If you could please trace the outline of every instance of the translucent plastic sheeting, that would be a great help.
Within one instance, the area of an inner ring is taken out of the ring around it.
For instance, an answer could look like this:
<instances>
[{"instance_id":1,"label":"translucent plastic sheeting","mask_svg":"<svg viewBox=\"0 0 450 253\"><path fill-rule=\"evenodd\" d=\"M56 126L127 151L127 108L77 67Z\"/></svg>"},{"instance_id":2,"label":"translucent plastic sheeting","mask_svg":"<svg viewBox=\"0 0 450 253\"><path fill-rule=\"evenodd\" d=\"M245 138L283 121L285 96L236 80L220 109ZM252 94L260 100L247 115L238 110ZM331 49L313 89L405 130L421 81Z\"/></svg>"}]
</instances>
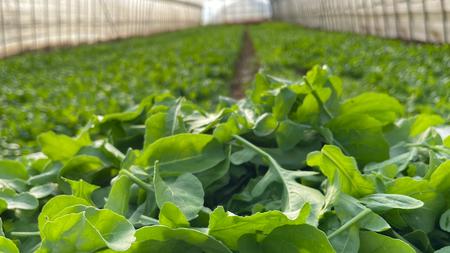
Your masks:
<instances>
[{"instance_id":1,"label":"translucent plastic sheeting","mask_svg":"<svg viewBox=\"0 0 450 253\"><path fill-rule=\"evenodd\" d=\"M271 8L269 0L212 0L204 3L203 8L202 16L202 20L203 24L222 24L239 23L258 22L270 19L272 15Z\"/></svg>"},{"instance_id":2,"label":"translucent plastic sheeting","mask_svg":"<svg viewBox=\"0 0 450 253\"><path fill-rule=\"evenodd\" d=\"M194 3L189 3L173 0L0 0L0 57L13 55L25 51L47 48L64 47L74 46L83 43L91 43L135 36L140 36L197 26L201 23L201 5Z\"/></svg>"},{"instance_id":3,"label":"translucent plastic sheeting","mask_svg":"<svg viewBox=\"0 0 450 253\"><path fill-rule=\"evenodd\" d=\"M384 37L435 43L447 43L450 41L449 30L450 25L448 15L448 10L450 7L450 0L313 0L272 0L274 19L293 23L308 27L332 31L347 31L357 33L374 35Z\"/></svg>"}]
</instances>

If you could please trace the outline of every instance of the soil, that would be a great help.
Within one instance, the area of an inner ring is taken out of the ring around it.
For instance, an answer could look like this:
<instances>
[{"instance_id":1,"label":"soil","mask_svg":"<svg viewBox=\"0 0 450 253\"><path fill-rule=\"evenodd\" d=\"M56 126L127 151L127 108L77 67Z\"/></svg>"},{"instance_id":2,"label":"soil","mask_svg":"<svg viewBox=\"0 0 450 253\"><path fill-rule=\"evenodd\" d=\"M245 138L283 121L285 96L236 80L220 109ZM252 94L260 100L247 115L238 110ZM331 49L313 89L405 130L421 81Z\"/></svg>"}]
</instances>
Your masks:
<instances>
[{"instance_id":1,"label":"soil","mask_svg":"<svg viewBox=\"0 0 450 253\"><path fill-rule=\"evenodd\" d=\"M254 79L254 77L258 70L258 66L254 60L255 52L252 42L249 35L247 27L246 27L244 32L241 53L238 61L236 65L236 68L233 80L233 83L230 88L230 96L237 100L247 97L243 89L246 88L246 83L247 83Z\"/></svg>"}]
</instances>

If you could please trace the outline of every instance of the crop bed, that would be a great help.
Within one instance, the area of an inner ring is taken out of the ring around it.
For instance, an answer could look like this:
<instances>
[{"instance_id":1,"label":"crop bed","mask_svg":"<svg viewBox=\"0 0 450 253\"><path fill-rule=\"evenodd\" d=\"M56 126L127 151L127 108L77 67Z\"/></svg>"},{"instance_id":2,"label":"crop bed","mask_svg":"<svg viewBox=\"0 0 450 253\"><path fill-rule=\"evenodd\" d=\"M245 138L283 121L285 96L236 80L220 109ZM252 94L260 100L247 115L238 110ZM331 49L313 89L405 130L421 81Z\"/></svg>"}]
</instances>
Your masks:
<instances>
[{"instance_id":1,"label":"crop bed","mask_svg":"<svg viewBox=\"0 0 450 253\"><path fill-rule=\"evenodd\" d=\"M234 65L239 55L242 41L243 27L239 26L229 27L201 27L160 35L105 44L86 46L47 53L28 54L7 59L0 61L0 159L37 151L36 137L42 132L50 130L69 135L75 135L78 129L86 123L94 113L101 115L128 109L155 92L169 89L175 96L183 96L206 108L217 102L218 95L228 95L229 85L233 78Z\"/></svg>"},{"instance_id":2,"label":"crop bed","mask_svg":"<svg viewBox=\"0 0 450 253\"><path fill-rule=\"evenodd\" d=\"M385 94L365 93L347 100L343 97L342 81L317 65L300 81L292 82L260 73L256 75L253 88L248 97L240 101L221 96L216 112L210 113L184 98L165 93L154 94L143 100L138 107L126 112L93 117L75 137L46 132L37 137L43 152L23 157L20 161L0 160L0 210L4 231L0 230L0 252L25 252L174 252L239 253L306 252L324 253L341 252L373 252L382 253L447 252L450 248L450 160L450 131L440 116L423 114L410 118L402 118L404 108L397 100Z\"/></svg>"},{"instance_id":3,"label":"crop bed","mask_svg":"<svg viewBox=\"0 0 450 253\"><path fill-rule=\"evenodd\" d=\"M344 87L344 94L349 97L356 96L363 92L383 92L396 98L405 105L405 109L408 114L426 113L437 113L450 120L450 45L410 44L395 40L388 40L376 37L358 35L347 33L336 33L306 29L292 25L280 23L264 23L264 24L252 26L250 32L260 62L263 68L269 73L294 80L301 79L305 72L317 64L327 65L332 73L343 79Z\"/></svg>"}]
</instances>

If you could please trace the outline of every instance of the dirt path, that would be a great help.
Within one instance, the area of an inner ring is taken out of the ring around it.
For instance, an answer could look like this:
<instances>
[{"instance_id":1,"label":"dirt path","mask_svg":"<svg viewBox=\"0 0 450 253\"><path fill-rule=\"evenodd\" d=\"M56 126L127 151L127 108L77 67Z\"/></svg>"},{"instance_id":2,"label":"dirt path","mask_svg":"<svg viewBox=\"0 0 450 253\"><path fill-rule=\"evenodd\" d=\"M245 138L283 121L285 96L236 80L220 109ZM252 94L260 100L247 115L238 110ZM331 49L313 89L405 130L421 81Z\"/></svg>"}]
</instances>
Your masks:
<instances>
[{"instance_id":1,"label":"dirt path","mask_svg":"<svg viewBox=\"0 0 450 253\"><path fill-rule=\"evenodd\" d=\"M244 32L241 52L238 63L237 63L232 85L230 88L230 96L236 99L241 99L246 97L244 90L245 84L253 79L258 70L258 66L254 61L255 51L251 40L248 32L248 28L246 27Z\"/></svg>"}]
</instances>

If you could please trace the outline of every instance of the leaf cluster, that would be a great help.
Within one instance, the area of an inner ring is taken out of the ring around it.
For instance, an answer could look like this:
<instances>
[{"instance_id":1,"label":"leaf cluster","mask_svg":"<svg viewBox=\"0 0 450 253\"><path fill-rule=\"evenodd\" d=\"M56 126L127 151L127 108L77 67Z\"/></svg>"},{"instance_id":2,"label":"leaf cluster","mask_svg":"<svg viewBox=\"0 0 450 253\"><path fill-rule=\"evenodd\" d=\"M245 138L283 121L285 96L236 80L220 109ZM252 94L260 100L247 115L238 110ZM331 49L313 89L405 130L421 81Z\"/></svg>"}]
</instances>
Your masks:
<instances>
[{"instance_id":1,"label":"leaf cluster","mask_svg":"<svg viewBox=\"0 0 450 253\"><path fill-rule=\"evenodd\" d=\"M215 112L208 112L184 98L175 97L168 93L156 93L143 100L135 110L93 117L73 138L51 132L42 133L38 139L43 152L26 156L19 160L0 160L0 216L3 221L0 252L181 252L239 252L243 253L278 252L398 252L403 253L447 252L450 245L450 164L449 129L439 116L423 114L410 118L402 118L404 107L395 99L384 94L367 93L345 100L341 98L343 92L341 80L320 66L316 66L298 83L259 73L247 98L238 101L222 96Z\"/></svg>"}]
</instances>

